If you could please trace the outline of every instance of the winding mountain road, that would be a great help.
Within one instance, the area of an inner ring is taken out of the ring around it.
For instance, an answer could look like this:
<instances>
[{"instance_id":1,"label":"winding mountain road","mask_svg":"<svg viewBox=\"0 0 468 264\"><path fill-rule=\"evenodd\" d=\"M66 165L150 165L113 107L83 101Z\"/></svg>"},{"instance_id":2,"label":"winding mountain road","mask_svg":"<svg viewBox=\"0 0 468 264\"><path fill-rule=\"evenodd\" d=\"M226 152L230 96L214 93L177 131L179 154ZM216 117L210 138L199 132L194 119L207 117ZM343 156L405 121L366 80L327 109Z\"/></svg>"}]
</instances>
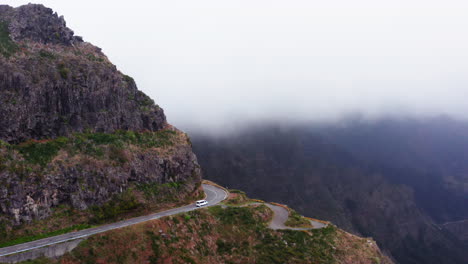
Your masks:
<instances>
[{"instance_id":1,"label":"winding mountain road","mask_svg":"<svg viewBox=\"0 0 468 264\"><path fill-rule=\"evenodd\" d=\"M95 234L144 222L179 213L192 211L198 209L200 209L192 204L144 216L129 219L118 222L97 227L69 233L52 237L42 239L25 243L3 248L0 248L0 257L10 255L56 244L78 239L88 237ZM203 184L202 186L205 192L208 203L208 206L216 205L222 201L227 197L227 193L222 189L211 185Z\"/></svg>"},{"instance_id":2,"label":"winding mountain road","mask_svg":"<svg viewBox=\"0 0 468 264\"><path fill-rule=\"evenodd\" d=\"M320 222L309 220L311 222L312 228L295 228L286 226L285 223L287 220L289 216L289 211L286 209L280 206L273 205L268 203L264 204L271 209L274 213L273 219L271 221L269 225L270 228L276 230L280 229L297 230L303 230L318 229L326 227L326 225Z\"/></svg>"},{"instance_id":3,"label":"winding mountain road","mask_svg":"<svg viewBox=\"0 0 468 264\"><path fill-rule=\"evenodd\" d=\"M0 257L11 255L61 243L84 238L100 233L156 219L163 217L191 211L202 208L203 207L197 207L193 204L188 205L168 210L148 215L129 219L118 222L78 231L29 242L8 247L0 248ZM285 208L267 203L264 204L274 211L273 218L269 225L270 228L276 230L280 229L299 230L319 229L327 226L325 224L311 220L312 228L294 228L286 226L285 225L289 215L289 211ZM202 185L209 206L216 205L227 198L227 192L221 188L206 184Z\"/></svg>"}]
</instances>

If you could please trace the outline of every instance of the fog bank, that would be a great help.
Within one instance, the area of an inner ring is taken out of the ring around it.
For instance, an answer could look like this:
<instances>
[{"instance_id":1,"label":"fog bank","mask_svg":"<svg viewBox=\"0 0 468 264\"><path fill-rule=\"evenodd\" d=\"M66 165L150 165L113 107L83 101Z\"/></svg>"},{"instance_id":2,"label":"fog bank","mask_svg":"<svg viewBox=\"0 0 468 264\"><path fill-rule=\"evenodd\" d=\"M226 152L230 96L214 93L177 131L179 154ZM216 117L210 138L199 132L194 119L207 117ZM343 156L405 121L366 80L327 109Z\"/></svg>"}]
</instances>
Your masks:
<instances>
[{"instance_id":1,"label":"fog bank","mask_svg":"<svg viewBox=\"0 0 468 264\"><path fill-rule=\"evenodd\" d=\"M444 114L457 118L468 119L468 105L466 101L468 93L468 2L459 0L436 1L432 0L388 1L356 0L307 1L249 0L229 1L211 0L189 1L97 1L85 0L76 2L53 0L37 1L64 15L68 25L86 40L100 47L123 72L134 77L139 87L164 108L170 122L183 129L219 131L247 123L276 120L303 121L328 121L339 120L346 116L358 114L370 119L388 115L426 117ZM11 6L26 5L29 1L5 1Z\"/></svg>"}]
</instances>

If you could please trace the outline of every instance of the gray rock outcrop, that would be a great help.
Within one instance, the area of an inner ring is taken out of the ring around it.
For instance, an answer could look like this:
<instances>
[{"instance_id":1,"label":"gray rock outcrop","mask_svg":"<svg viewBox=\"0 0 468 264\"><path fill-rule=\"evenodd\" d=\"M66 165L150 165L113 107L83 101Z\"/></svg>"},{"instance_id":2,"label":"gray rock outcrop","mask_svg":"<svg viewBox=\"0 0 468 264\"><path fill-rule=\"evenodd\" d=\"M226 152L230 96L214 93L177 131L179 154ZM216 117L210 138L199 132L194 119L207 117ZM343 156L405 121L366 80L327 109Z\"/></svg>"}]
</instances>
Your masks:
<instances>
[{"instance_id":1,"label":"gray rock outcrop","mask_svg":"<svg viewBox=\"0 0 468 264\"><path fill-rule=\"evenodd\" d=\"M150 98L138 89L133 79L121 73L98 48L76 36L66 25L65 21L50 9L40 5L31 4L15 8L0 4L0 224L7 223L17 225L49 217L55 207L62 205L83 211L94 206L101 206L128 190L133 190L142 185L154 186L174 183L171 193L153 192L152 202L162 201L170 195L173 199L185 200L200 193L201 172L186 135L167 124L163 110ZM89 136L98 133L113 133L117 131L131 131L134 138L109 144L81 138L76 133L84 133ZM62 145L59 151L53 142L60 137L69 138L68 145ZM50 154L50 159L40 162L28 160L32 154L40 159ZM136 142L138 136L145 137L149 142ZM12 228L3 231L0 225L0 233L8 235ZM136 197L140 202L145 203L144 197ZM28 150L22 152L21 147L27 145ZM159 140L168 144L158 144Z\"/></svg>"},{"instance_id":2,"label":"gray rock outcrop","mask_svg":"<svg viewBox=\"0 0 468 264\"><path fill-rule=\"evenodd\" d=\"M167 125L163 110L154 104L153 100L138 90L132 78L119 72L113 64L109 62L99 48L78 40L66 26L64 20L47 7L32 4L15 8L0 5L0 20L9 24L10 36L20 48L13 58L0 57L0 140L16 143L30 139L42 139L68 135L74 132L82 132L88 130L100 132L112 132L116 130L156 131Z\"/></svg>"}]
</instances>

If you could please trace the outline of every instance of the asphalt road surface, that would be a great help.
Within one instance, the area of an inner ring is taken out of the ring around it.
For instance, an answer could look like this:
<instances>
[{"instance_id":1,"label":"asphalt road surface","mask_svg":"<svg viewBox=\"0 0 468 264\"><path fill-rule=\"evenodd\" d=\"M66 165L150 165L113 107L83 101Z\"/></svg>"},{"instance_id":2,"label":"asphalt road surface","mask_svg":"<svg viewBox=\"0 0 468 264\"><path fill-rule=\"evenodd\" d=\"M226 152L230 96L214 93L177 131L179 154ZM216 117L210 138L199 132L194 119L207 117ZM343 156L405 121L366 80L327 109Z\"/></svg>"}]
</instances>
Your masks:
<instances>
[{"instance_id":1,"label":"asphalt road surface","mask_svg":"<svg viewBox=\"0 0 468 264\"><path fill-rule=\"evenodd\" d=\"M319 229L325 227L326 227L326 225L322 223L316 221L310 220L312 227L313 228L294 228L286 226L285 227L285 222L286 222L289 216L289 211L286 209L282 207L266 203L265 205L272 209L274 213L272 221L270 223L269 227L276 230L279 229L300 230Z\"/></svg>"},{"instance_id":2,"label":"asphalt road surface","mask_svg":"<svg viewBox=\"0 0 468 264\"><path fill-rule=\"evenodd\" d=\"M124 227L167 216L199 209L193 204L160 212L149 215L134 218L118 222L97 227L69 233L52 237L42 239L25 243L3 248L0 248L0 256L4 256L22 252L51 245L86 237L111 230ZM222 189L211 185L203 184L203 188L205 192L207 201L209 206L215 205L219 203L227 197L227 193Z\"/></svg>"}]
</instances>

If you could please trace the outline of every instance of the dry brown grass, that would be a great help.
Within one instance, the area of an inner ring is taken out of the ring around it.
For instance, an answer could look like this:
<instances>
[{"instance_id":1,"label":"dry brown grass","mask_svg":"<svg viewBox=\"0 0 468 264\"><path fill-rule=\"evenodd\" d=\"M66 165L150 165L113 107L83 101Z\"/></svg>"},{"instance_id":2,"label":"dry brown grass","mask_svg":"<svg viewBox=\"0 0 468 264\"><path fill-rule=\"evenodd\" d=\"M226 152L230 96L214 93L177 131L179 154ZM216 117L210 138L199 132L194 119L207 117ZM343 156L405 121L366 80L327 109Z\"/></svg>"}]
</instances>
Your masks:
<instances>
[{"instance_id":1,"label":"dry brown grass","mask_svg":"<svg viewBox=\"0 0 468 264\"><path fill-rule=\"evenodd\" d=\"M327 221L326 221L313 218L309 217L303 217L305 218L309 220L310 220L321 223L326 225L330 225L332 223Z\"/></svg>"},{"instance_id":2,"label":"dry brown grass","mask_svg":"<svg viewBox=\"0 0 468 264\"><path fill-rule=\"evenodd\" d=\"M390 258L383 254L380 250L375 241L369 238L362 238L349 233L342 230L338 230L337 235L335 239L335 243L337 250L336 255L337 263L344 264L353 264L357 263L362 264L391 264L393 263Z\"/></svg>"},{"instance_id":3,"label":"dry brown grass","mask_svg":"<svg viewBox=\"0 0 468 264\"><path fill-rule=\"evenodd\" d=\"M250 199L250 201L260 203L267 203L265 201L258 199Z\"/></svg>"},{"instance_id":4,"label":"dry brown grass","mask_svg":"<svg viewBox=\"0 0 468 264\"><path fill-rule=\"evenodd\" d=\"M274 202L270 202L270 204L281 207L289 211L290 211L290 208L286 205Z\"/></svg>"},{"instance_id":5,"label":"dry brown grass","mask_svg":"<svg viewBox=\"0 0 468 264\"><path fill-rule=\"evenodd\" d=\"M203 179L202 182L204 184L206 184L214 186L222 189L227 193L229 194L229 190L222 186L209 180Z\"/></svg>"}]
</instances>

